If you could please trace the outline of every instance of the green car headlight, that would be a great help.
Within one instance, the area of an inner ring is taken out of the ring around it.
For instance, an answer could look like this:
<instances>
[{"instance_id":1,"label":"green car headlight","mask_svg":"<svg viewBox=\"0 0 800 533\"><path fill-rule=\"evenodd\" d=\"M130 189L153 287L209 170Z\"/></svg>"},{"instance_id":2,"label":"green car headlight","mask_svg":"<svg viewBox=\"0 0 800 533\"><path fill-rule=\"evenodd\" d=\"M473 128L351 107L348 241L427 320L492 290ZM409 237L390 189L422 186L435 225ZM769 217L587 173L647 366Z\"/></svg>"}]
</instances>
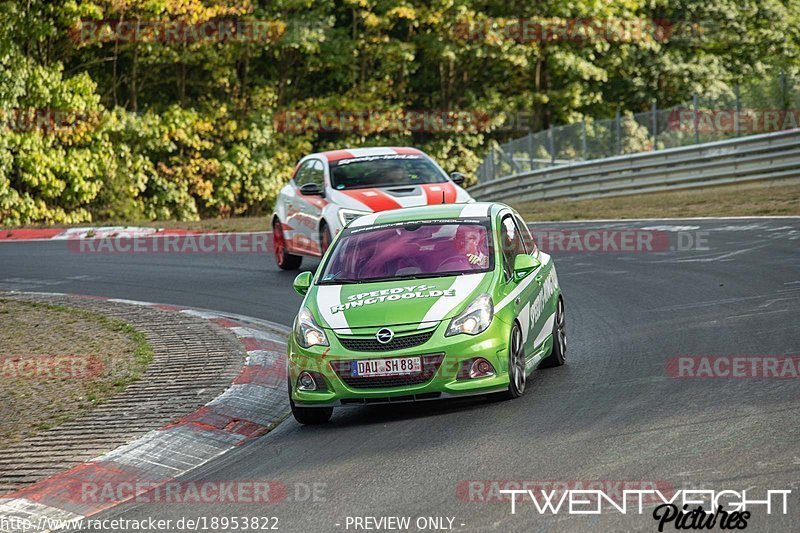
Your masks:
<instances>
[{"instance_id":1,"label":"green car headlight","mask_svg":"<svg viewBox=\"0 0 800 533\"><path fill-rule=\"evenodd\" d=\"M486 330L492 322L494 310L491 298L488 294L481 294L459 315L452 319L444 336L450 336L460 334L476 335Z\"/></svg>"},{"instance_id":2,"label":"green car headlight","mask_svg":"<svg viewBox=\"0 0 800 533\"><path fill-rule=\"evenodd\" d=\"M338 212L338 217L342 225L345 226L349 223L358 218L365 215L372 214L369 212L361 211L344 208L340 208Z\"/></svg>"},{"instance_id":3,"label":"green car headlight","mask_svg":"<svg viewBox=\"0 0 800 533\"><path fill-rule=\"evenodd\" d=\"M295 321L294 332L295 338L298 344L305 349L316 345L327 346L329 345L325 332L316 324L311 313L307 308L303 308L298 315Z\"/></svg>"}]
</instances>

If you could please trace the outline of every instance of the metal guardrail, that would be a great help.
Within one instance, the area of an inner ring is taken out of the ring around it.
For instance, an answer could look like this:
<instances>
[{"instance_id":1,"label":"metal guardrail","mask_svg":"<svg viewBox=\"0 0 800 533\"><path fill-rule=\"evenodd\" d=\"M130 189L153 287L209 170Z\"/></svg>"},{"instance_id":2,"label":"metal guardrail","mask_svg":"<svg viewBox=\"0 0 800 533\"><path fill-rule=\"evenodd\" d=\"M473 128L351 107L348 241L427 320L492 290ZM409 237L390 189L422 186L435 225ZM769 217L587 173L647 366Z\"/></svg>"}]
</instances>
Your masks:
<instances>
[{"instance_id":1,"label":"metal guardrail","mask_svg":"<svg viewBox=\"0 0 800 533\"><path fill-rule=\"evenodd\" d=\"M583 161L550 168L519 173L471 187L468 192L477 200L499 201L512 199L516 202L547 199L583 199L626 195L767 180L800 180L800 129L777 132L652 152L646 152L589 161Z\"/></svg>"},{"instance_id":2,"label":"metal guardrail","mask_svg":"<svg viewBox=\"0 0 800 533\"><path fill-rule=\"evenodd\" d=\"M796 128L800 118L800 74L795 69L790 72L775 72L759 77L748 77L744 80L717 80L714 91L704 94L695 93L681 105L663 108L654 100L649 111L634 112L617 108L615 118L598 119L585 116L580 122L558 125L501 143L492 140L483 161L476 170L477 182L482 184L516 174L558 166L571 162L575 163L648 151L656 151L720 141L755 134ZM538 123L532 114L530 124Z\"/></svg>"}]
</instances>

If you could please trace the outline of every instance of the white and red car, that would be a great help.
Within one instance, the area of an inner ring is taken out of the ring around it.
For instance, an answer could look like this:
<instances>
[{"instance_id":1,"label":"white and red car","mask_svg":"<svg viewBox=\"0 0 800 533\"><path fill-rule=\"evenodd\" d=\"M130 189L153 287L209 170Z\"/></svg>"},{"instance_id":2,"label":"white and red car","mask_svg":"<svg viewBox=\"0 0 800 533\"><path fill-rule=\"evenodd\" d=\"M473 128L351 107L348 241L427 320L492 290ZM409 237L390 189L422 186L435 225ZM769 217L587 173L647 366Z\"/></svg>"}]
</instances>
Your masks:
<instances>
[{"instance_id":1,"label":"white and red car","mask_svg":"<svg viewBox=\"0 0 800 533\"><path fill-rule=\"evenodd\" d=\"M279 193L273 217L273 239L276 262L281 269L289 270L299 268L303 256L321 257L336 234L351 220L370 213L407 207L447 203L465 203L473 201L469 194L459 186L464 180L463 173L448 174L426 154L415 148L380 147L330 151L308 155L299 162L291 180Z\"/></svg>"}]
</instances>

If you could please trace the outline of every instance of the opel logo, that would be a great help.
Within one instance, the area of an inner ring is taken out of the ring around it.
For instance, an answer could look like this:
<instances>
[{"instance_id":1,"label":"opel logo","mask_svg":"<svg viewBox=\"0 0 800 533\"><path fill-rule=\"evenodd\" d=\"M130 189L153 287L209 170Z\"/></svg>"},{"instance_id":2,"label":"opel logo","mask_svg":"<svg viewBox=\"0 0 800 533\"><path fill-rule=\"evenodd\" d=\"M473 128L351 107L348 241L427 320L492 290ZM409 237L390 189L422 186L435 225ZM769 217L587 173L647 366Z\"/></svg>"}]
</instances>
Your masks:
<instances>
[{"instance_id":1,"label":"opel logo","mask_svg":"<svg viewBox=\"0 0 800 533\"><path fill-rule=\"evenodd\" d=\"M381 328L376 334L376 338L378 342L382 344L386 344L390 342L393 338L394 334L392 330L388 328Z\"/></svg>"}]
</instances>

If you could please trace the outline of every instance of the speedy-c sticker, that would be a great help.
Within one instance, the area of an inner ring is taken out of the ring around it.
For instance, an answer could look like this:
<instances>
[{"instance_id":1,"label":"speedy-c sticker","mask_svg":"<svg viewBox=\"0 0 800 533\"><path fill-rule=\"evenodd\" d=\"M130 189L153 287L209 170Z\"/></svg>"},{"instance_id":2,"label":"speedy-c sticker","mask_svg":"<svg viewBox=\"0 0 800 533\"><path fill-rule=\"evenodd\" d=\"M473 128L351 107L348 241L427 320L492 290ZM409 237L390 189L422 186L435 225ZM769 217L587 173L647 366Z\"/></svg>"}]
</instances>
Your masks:
<instances>
[{"instance_id":1,"label":"speedy-c sticker","mask_svg":"<svg viewBox=\"0 0 800 533\"><path fill-rule=\"evenodd\" d=\"M430 298L453 297L457 294L454 289L437 289L432 285L425 285L423 284L379 290L350 295L347 297L347 301L331 307L331 313L343 312L349 309L390 301L397 301L406 299L423 298Z\"/></svg>"}]
</instances>

